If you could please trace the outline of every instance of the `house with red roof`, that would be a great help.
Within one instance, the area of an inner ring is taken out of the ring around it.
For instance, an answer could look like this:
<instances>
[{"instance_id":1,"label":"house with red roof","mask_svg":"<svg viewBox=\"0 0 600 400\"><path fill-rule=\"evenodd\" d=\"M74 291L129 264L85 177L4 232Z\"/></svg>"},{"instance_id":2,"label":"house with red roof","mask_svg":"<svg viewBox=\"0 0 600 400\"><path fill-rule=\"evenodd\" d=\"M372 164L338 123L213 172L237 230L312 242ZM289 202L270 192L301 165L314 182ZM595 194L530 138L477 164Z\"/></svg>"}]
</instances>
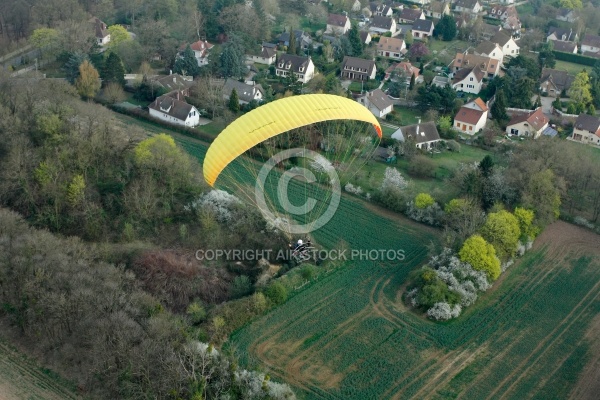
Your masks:
<instances>
[{"instance_id":1,"label":"house with red roof","mask_svg":"<svg viewBox=\"0 0 600 400\"><path fill-rule=\"evenodd\" d=\"M539 137L544 129L548 128L549 120L543 113L541 106L535 110L527 112L525 111L517 112L513 114L506 128L507 135L526 136L533 137L534 139Z\"/></svg>"},{"instance_id":2,"label":"house with red roof","mask_svg":"<svg viewBox=\"0 0 600 400\"><path fill-rule=\"evenodd\" d=\"M455 129L467 134L472 135L482 130L486 124L489 110L485 102L480 98L478 98L462 106L454 118L454 127Z\"/></svg>"},{"instance_id":3,"label":"house with red roof","mask_svg":"<svg viewBox=\"0 0 600 400\"><path fill-rule=\"evenodd\" d=\"M208 59L209 51L215 46L204 40L200 40L190 44L190 48L194 51L194 54L199 66L203 66L208 64ZM182 52L187 48L187 44L180 46L179 51Z\"/></svg>"}]
</instances>

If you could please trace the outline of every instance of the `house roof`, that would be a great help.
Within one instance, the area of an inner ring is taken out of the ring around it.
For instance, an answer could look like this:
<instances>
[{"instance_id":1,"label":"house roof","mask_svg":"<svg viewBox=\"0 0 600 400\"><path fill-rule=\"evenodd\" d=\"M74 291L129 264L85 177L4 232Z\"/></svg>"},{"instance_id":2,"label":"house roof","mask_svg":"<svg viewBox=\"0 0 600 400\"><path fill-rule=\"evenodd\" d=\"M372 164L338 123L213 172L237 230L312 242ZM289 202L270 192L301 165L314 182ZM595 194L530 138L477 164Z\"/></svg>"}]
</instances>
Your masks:
<instances>
[{"instance_id":1,"label":"house roof","mask_svg":"<svg viewBox=\"0 0 600 400\"><path fill-rule=\"evenodd\" d=\"M342 69L349 67L353 67L362 70L366 71L366 73L371 73L375 67L375 62L372 60L363 59L349 56L345 56L342 62Z\"/></svg>"},{"instance_id":2,"label":"house roof","mask_svg":"<svg viewBox=\"0 0 600 400\"><path fill-rule=\"evenodd\" d=\"M381 13L384 15L388 14L391 7L388 5L384 4L380 4L376 2L371 2L369 5L370 11L373 13Z\"/></svg>"},{"instance_id":3,"label":"house roof","mask_svg":"<svg viewBox=\"0 0 600 400\"><path fill-rule=\"evenodd\" d=\"M594 133L600 136L600 118L593 116L585 114L580 114L576 120L574 126L576 129L583 130Z\"/></svg>"},{"instance_id":4,"label":"house roof","mask_svg":"<svg viewBox=\"0 0 600 400\"><path fill-rule=\"evenodd\" d=\"M559 40L552 40L554 50L562 52L574 53L575 52L577 47L576 43L572 42L565 41Z\"/></svg>"},{"instance_id":5,"label":"house roof","mask_svg":"<svg viewBox=\"0 0 600 400\"><path fill-rule=\"evenodd\" d=\"M230 95L234 88L237 93L240 100L248 102L254 100L257 91L263 93L263 89L261 85L249 85L231 78L228 78L224 84L223 93L227 95Z\"/></svg>"},{"instance_id":6,"label":"house roof","mask_svg":"<svg viewBox=\"0 0 600 400\"><path fill-rule=\"evenodd\" d=\"M457 53L454 60L453 65L454 68L465 68L477 66L483 71L494 74L498 71L499 67L499 61L495 59L486 56L482 56L471 54Z\"/></svg>"},{"instance_id":7,"label":"house roof","mask_svg":"<svg viewBox=\"0 0 600 400\"><path fill-rule=\"evenodd\" d=\"M370 37L370 33L367 31L360 31L359 34L362 42L365 43L366 43L367 39Z\"/></svg>"},{"instance_id":8,"label":"house roof","mask_svg":"<svg viewBox=\"0 0 600 400\"><path fill-rule=\"evenodd\" d=\"M406 48L402 39L395 38L381 37L377 45L377 50L388 50L396 52L401 52Z\"/></svg>"},{"instance_id":9,"label":"house roof","mask_svg":"<svg viewBox=\"0 0 600 400\"><path fill-rule=\"evenodd\" d=\"M462 106L454 118L454 120L473 125L477 124L485 113L485 111L478 110Z\"/></svg>"},{"instance_id":10,"label":"house roof","mask_svg":"<svg viewBox=\"0 0 600 400\"><path fill-rule=\"evenodd\" d=\"M471 102L478 106L480 110L485 111L489 110L488 109L487 104L479 97L474 100ZM469 104L468 102L467 104Z\"/></svg>"},{"instance_id":11,"label":"house roof","mask_svg":"<svg viewBox=\"0 0 600 400\"><path fill-rule=\"evenodd\" d=\"M497 33L498 32L502 30L502 27L498 25L494 25L490 24L484 22L482 25L482 33L486 34L491 37Z\"/></svg>"},{"instance_id":12,"label":"house roof","mask_svg":"<svg viewBox=\"0 0 600 400\"><path fill-rule=\"evenodd\" d=\"M311 57L293 55L289 54L280 54L277 63L277 68L281 68L278 66L283 63L285 69L289 69L286 67L289 66L292 71L297 73L301 73L300 68L303 67L305 72L308 65L312 62L310 58Z\"/></svg>"},{"instance_id":13,"label":"house roof","mask_svg":"<svg viewBox=\"0 0 600 400\"><path fill-rule=\"evenodd\" d=\"M417 20L413 23L412 27L412 31L413 30L424 32L430 32L433 28L433 22L430 20Z\"/></svg>"},{"instance_id":14,"label":"house roof","mask_svg":"<svg viewBox=\"0 0 600 400\"><path fill-rule=\"evenodd\" d=\"M101 39L107 37L109 34L107 29L107 25L97 17L93 17L88 21L93 24L95 32L96 37Z\"/></svg>"},{"instance_id":15,"label":"house roof","mask_svg":"<svg viewBox=\"0 0 600 400\"><path fill-rule=\"evenodd\" d=\"M440 140L440 137L434 122L428 122L406 126L400 128L401 132L405 138L414 138L417 144L431 141Z\"/></svg>"},{"instance_id":16,"label":"house roof","mask_svg":"<svg viewBox=\"0 0 600 400\"><path fill-rule=\"evenodd\" d=\"M344 27L348 21L348 17L346 15L334 14L330 14L328 15L327 24L330 25L341 27Z\"/></svg>"},{"instance_id":17,"label":"house roof","mask_svg":"<svg viewBox=\"0 0 600 400\"><path fill-rule=\"evenodd\" d=\"M484 41L479 44L475 50L476 53L489 54L497 48L497 44L490 41Z\"/></svg>"},{"instance_id":18,"label":"house roof","mask_svg":"<svg viewBox=\"0 0 600 400\"><path fill-rule=\"evenodd\" d=\"M460 82L467 78L472 72L478 82L481 82L484 76L484 72L478 67L480 66L474 66L476 67L464 68L463 68L454 73L453 82L455 84Z\"/></svg>"},{"instance_id":19,"label":"house roof","mask_svg":"<svg viewBox=\"0 0 600 400\"><path fill-rule=\"evenodd\" d=\"M600 36L590 34L586 34L583 38L581 43L584 45L595 47L600 47Z\"/></svg>"},{"instance_id":20,"label":"house roof","mask_svg":"<svg viewBox=\"0 0 600 400\"><path fill-rule=\"evenodd\" d=\"M511 15L505 19L504 23L504 27L508 29L509 28L515 30L520 29L521 25L521 23L517 15Z\"/></svg>"},{"instance_id":21,"label":"house roof","mask_svg":"<svg viewBox=\"0 0 600 400\"><path fill-rule=\"evenodd\" d=\"M526 122L531 126L537 131L540 131L550 120L543 114L541 106L535 110L525 113L515 113L512 117L508 124L510 126L521 123Z\"/></svg>"},{"instance_id":22,"label":"house roof","mask_svg":"<svg viewBox=\"0 0 600 400\"><path fill-rule=\"evenodd\" d=\"M420 69L414 66L410 62L405 61L392 65L386 69L386 75L390 74L396 71L402 72L408 77L414 74L416 79L419 75Z\"/></svg>"},{"instance_id":23,"label":"house roof","mask_svg":"<svg viewBox=\"0 0 600 400\"><path fill-rule=\"evenodd\" d=\"M371 27L376 28L382 29L386 29L390 30L394 22L394 21L392 17L379 16L375 16L373 17L372 18Z\"/></svg>"},{"instance_id":24,"label":"house roof","mask_svg":"<svg viewBox=\"0 0 600 400\"><path fill-rule=\"evenodd\" d=\"M423 12L421 9L404 8L399 14L397 18L409 21L415 21L420 18Z\"/></svg>"},{"instance_id":25,"label":"house roof","mask_svg":"<svg viewBox=\"0 0 600 400\"><path fill-rule=\"evenodd\" d=\"M505 33L505 31L499 31L489 40L493 43L494 43L498 44L501 48L509 42L512 38L509 34Z\"/></svg>"},{"instance_id":26,"label":"house roof","mask_svg":"<svg viewBox=\"0 0 600 400\"><path fill-rule=\"evenodd\" d=\"M148 107L157 111L165 113L177 119L184 121L186 120L190 112L194 107L186 102L178 100L168 95L164 95L155 99Z\"/></svg>"},{"instance_id":27,"label":"house roof","mask_svg":"<svg viewBox=\"0 0 600 400\"><path fill-rule=\"evenodd\" d=\"M382 111L391 106L393 106L393 102L391 100L381 89L377 88L367 93L365 96L371 104L373 104L378 110Z\"/></svg>"},{"instance_id":28,"label":"house roof","mask_svg":"<svg viewBox=\"0 0 600 400\"><path fill-rule=\"evenodd\" d=\"M553 34L558 38L556 39L563 40L561 39L564 35L566 41L570 41L572 34L573 36L572 28L567 29L565 28L555 27L551 27L548 31L548 32L547 36L551 36Z\"/></svg>"},{"instance_id":29,"label":"house roof","mask_svg":"<svg viewBox=\"0 0 600 400\"><path fill-rule=\"evenodd\" d=\"M444 87L450 84L451 83L451 79L447 77L441 76L437 75L439 76L435 76L432 81L432 85L438 86L440 87Z\"/></svg>"},{"instance_id":30,"label":"house roof","mask_svg":"<svg viewBox=\"0 0 600 400\"><path fill-rule=\"evenodd\" d=\"M472 9L475 7L478 2L478 0L457 0L455 4L456 7L461 7L465 8Z\"/></svg>"},{"instance_id":31,"label":"house roof","mask_svg":"<svg viewBox=\"0 0 600 400\"><path fill-rule=\"evenodd\" d=\"M195 51L199 51L203 52L207 50L209 50L215 46L204 40L200 40L190 44L190 48ZM185 46L182 48L185 49Z\"/></svg>"},{"instance_id":32,"label":"house roof","mask_svg":"<svg viewBox=\"0 0 600 400\"><path fill-rule=\"evenodd\" d=\"M428 8L431 12L440 13L444 12L445 8L448 6L448 2L444 1L431 1L431 2L428 6Z\"/></svg>"},{"instance_id":33,"label":"house roof","mask_svg":"<svg viewBox=\"0 0 600 400\"><path fill-rule=\"evenodd\" d=\"M573 12L571 11L573 10L566 8L559 8L558 13L557 11L557 16L566 17Z\"/></svg>"},{"instance_id":34,"label":"house roof","mask_svg":"<svg viewBox=\"0 0 600 400\"><path fill-rule=\"evenodd\" d=\"M275 48L277 48L277 44L267 42L263 42L262 45L262 47L269 48L277 49Z\"/></svg>"},{"instance_id":35,"label":"house roof","mask_svg":"<svg viewBox=\"0 0 600 400\"><path fill-rule=\"evenodd\" d=\"M302 30L294 30L294 34L296 39L296 43L299 43L303 41L310 41L310 37ZM283 32L282 32L278 39L280 43L281 42L286 43L284 42L289 42L289 35L290 35L289 31L285 31Z\"/></svg>"},{"instance_id":36,"label":"house roof","mask_svg":"<svg viewBox=\"0 0 600 400\"><path fill-rule=\"evenodd\" d=\"M193 85L193 81L184 78L182 75L176 73L169 75L157 75L151 79L156 85L163 87L169 91L178 90L183 90L192 86Z\"/></svg>"},{"instance_id":37,"label":"house roof","mask_svg":"<svg viewBox=\"0 0 600 400\"><path fill-rule=\"evenodd\" d=\"M560 91L564 90L569 88L575 77L564 70L558 70L554 69L544 68L542 71L542 75L540 83L550 82Z\"/></svg>"}]
</instances>

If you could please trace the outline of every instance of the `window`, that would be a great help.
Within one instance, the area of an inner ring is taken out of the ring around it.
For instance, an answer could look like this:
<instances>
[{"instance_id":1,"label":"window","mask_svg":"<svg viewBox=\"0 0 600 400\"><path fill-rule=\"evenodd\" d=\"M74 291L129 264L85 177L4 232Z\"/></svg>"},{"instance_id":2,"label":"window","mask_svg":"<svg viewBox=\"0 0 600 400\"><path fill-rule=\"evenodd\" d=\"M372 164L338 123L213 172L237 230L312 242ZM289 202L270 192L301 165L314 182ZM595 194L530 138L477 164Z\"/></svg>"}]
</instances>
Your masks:
<instances>
[{"instance_id":1,"label":"window","mask_svg":"<svg viewBox=\"0 0 600 400\"><path fill-rule=\"evenodd\" d=\"M519 133L518 129L511 128L511 134L514 135L518 135Z\"/></svg>"},{"instance_id":2,"label":"window","mask_svg":"<svg viewBox=\"0 0 600 400\"><path fill-rule=\"evenodd\" d=\"M473 77L470 77L470 81L472 82L473 81Z\"/></svg>"},{"instance_id":3,"label":"window","mask_svg":"<svg viewBox=\"0 0 600 400\"><path fill-rule=\"evenodd\" d=\"M473 127L471 126L469 126L469 131L472 131L473 129Z\"/></svg>"}]
</instances>

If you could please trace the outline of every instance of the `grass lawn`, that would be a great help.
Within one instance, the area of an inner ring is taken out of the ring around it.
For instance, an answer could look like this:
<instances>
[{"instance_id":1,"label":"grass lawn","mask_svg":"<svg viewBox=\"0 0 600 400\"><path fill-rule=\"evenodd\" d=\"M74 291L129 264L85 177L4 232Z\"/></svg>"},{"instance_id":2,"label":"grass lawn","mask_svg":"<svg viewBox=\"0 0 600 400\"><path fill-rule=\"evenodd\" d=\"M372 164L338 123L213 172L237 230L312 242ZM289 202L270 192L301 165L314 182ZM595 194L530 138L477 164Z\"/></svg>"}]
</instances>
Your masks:
<instances>
[{"instance_id":1,"label":"grass lawn","mask_svg":"<svg viewBox=\"0 0 600 400\"><path fill-rule=\"evenodd\" d=\"M410 161L400 156L396 163L389 164L381 161L371 161L360 169L351 182L367 191L371 191L377 188L381 184L386 168L390 166L395 167L406 177L411 181L409 189L412 193L416 194L422 192L430 193L433 197L441 203L445 203L459 195L459 188L450 185L447 179L451 177L454 171L458 168L461 163L466 163L479 162L487 155L495 156L488 151L472 146L461 144L461 149L460 153L445 151L439 154L434 154L430 156L436 165L433 178L418 178L414 177L409 174Z\"/></svg>"},{"instance_id":2,"label":"grass lawn","mask_svg":"<svg viewBox=\"0 0 600 400\"><path fill-rule=\"evenodd\" d=\"M401 125L409 125L418 123L418 118L422 118L420 111L414 109L401 106L395 105L394 110L400 117L401 121Z\"/></svg>"},{"instance_id":3,"label":"grass lawn","mask_svg":"<svg viewBox=\"0 0 600 400\"><path fill-rule=\"evenodd\" d=\"M530 15L532 15L534 13L534 9L532 4L528 3L526 3L516 7L516 10L519 16Z\"/></svg>"},{"instance_id":4,"label":"grass lawn","mask_svg":"<svg viewBox=\"0 0 600 400\"><path fill-rule=\"evenodd\" d=\"M324 23L320 23L313 21L312 21L307 17L302 17L301 19L301 23L300 27L305 30L314 33L319 30L323 30L323 32L326 28L326 24Z\"/></svg>"},{"instance_id":5,"label":"grass lawn","mask_svg":"<svg viewBox=\"0 0 600 400\"><path fill-rule=\"evenodd\" d=\"M582 65L573 63L560 60L556 60L556 64L554 68L554 69L559 70L565 70L570 73L570 74L575 75L582 71L582 70L586 68L589 70L592 68Z\"/></svg>"},{"instance_id":6,"label":"grass lawn","mask_svg":"<svg viewBox=\"0 0 600 400\"><path fill-rule=\"evenodd\" d=\"M439 52L444 49L448 49L447 52L451 53L458 49L464 50L471 45L467 42L459 40L456 40L448 42L435 39L431 39L428 44L430 50L433 54L434 51Z\"/></svg>"},{"instance_id":7,"label":"grass lawn","mask_svg":"<svg viewBox=\"0 0 600 400\"><path fill-rule=\"evenodd\" d=\"M39 69L40 72L46 74L47 79L48 78L64 78L67 76L66 75L62 68L63 66L60 62L56 61L53 62L48 64L40 68Z\"/></svg>"},{"instance_id":8,"label":"grass lawn","mask_svg":"<svg viewBox=\"0 0 600 400\"><path fill-rule=\"evenodd\" d=\"M137 100L134 96L134 93L126 92L125 91L126 96L124 102L127 102L132 104L137 105L144 107L148 106L150 103L151 102Z\"/></svg>"}]
</instances>

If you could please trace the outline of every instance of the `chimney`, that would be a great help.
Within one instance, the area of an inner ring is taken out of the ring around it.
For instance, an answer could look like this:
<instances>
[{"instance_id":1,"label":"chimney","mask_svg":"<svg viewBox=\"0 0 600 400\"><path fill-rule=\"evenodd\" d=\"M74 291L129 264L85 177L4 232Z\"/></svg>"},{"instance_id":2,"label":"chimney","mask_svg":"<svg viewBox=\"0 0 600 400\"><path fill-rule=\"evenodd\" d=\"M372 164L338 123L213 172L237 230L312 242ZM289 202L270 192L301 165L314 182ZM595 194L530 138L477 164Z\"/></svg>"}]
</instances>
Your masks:
<instances>
[{"instance_id":1,"label":"chimney","mask_svg":"<svg viewBox=\"0 0 600 400\"><path fill-rule=\"evenodd\" d=\"M170 70L169 75L172 75L172 70Z\"/></svg>"},{"instance_id":2,"label":"chimney","mask_svg":"<svg viewBox=\"0 0 600 400\"><path fill-rule=\"evenodd\" d=\"M176 78L177 77L173 76L173 83L176 83Z\"/></svg>"}]
</instances>

